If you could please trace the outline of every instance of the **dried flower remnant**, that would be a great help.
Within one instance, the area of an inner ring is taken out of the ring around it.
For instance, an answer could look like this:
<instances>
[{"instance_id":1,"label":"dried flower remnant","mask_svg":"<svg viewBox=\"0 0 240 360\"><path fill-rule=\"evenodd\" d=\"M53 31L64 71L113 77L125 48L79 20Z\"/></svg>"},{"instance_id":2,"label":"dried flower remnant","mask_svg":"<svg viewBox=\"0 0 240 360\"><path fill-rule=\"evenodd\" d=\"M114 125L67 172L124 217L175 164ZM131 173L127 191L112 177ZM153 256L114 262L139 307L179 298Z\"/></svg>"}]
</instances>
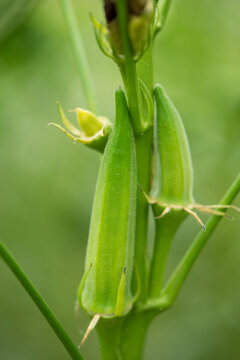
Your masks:
<instances>
[{"instance_id":1,"label":"dried flower remnant","mask_svg":"<svg viewBox=\"0 0 240 360\"><path fill-rule=\"evenodd\" d=\"M80 129L71 124L71 123L67 118L64 113L60 103L58 103L59 112L63 123L65 128L55 123L51 123L48 125L53 125L67 135L71 139L76 142L79 142L89 147L99 151L103 152L107 143L108 139L113 127L112 123L105 117L98 117L90 111L78 107L74 110L77 115L77 121L80 127Z\"/></svg>"},{"instance_id":2,"label":"dried flower remnant","mask_svg":"<svg viewBox=\"0 0 240 360\"><path fill-rule=\"evenodd\" d=\"M134 56L138 57L138 55L142 53L148 44L148 40L150 36L151 30L151 25L153 17L153 5L151 0L127 0L128 14L128 31L133 53ZM112 45L114 53L119 56L123 56L123 49L120 31L119 29L117 17L116 0L104 0L104 7L109 35L110 41Z\"/></svg>"}]
</instances>

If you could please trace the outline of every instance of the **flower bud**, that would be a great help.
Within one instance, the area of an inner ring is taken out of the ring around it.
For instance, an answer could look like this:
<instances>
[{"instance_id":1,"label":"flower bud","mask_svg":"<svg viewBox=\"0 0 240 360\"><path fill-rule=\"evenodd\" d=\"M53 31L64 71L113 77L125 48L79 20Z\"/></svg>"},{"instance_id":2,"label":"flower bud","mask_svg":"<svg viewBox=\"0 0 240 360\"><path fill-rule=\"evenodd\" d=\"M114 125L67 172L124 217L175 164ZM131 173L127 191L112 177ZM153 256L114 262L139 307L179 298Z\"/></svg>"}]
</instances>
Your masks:
<instances>
[{"instance_id":1,"label":"flower bud","mask_svg":"<svg viewBox=\"0 0 240 360\"><path fill-rule=\"evenodd\" d=\"M143 52L147 45L149 36L151 29L151 25L153 14L153 7L152 0L127 0L128 16L128 32L130 41L132 48L133 54L136 58ZM123 49L121 35L118 23L117 17L116 4L116 0L104 0L104 6L107 23L107 25L109 32L109 38L115 54L119 56L123 56Z\"/></svg>"},{"instance_id":2,"label":"flower bud","mask_svg":"<svg viewBox=\"0 0 240 360\"><path fill-rule=\"evenodd\" d=\"M103 152L107 142L113 126L111 122L107 118L103 117L98 117L94 114L87 110L79 108L75 109L77 115L77 119L80 129L77 128L69 122L64 113L59 103L58 102L59 111L62 121L66 128L54 123L49 124L56 127L63 132L70 138L76 142L79 142L98 151Z\"/></svg>"}]
</instances>

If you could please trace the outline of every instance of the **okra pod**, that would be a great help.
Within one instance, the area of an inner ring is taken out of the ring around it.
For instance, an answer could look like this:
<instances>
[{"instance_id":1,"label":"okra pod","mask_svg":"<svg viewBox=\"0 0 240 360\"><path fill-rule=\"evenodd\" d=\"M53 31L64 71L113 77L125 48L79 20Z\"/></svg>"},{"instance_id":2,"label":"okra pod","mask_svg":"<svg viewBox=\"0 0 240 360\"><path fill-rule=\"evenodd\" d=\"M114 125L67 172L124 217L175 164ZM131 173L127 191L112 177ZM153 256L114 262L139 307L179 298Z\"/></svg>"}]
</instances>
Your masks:
<instances>
[{"instance_id":1,"label":"okra pod","mask_svg":"<svg viewBox=\"0 0 240 360\"><path fill-rule=\"evenodd\" d=\"M178 229L188 214L192 215L201 225L205 231L205 226L195 211L196 210L221 216L229 216L220 210L226 208L226 206L218 205L205 206L194 203L193 192L193 173L191 156L188 141L181 118L178 112L168 96L162 86L157 85L154 90L154 94L156 102L156 125L155 138L156 142L155 146L158 169L155 173L155 192L151 198L144 194L152 205L155 218L155 241L150 273L149 289L150 299L160 298L163 288L163 280L166 263L172 242Z\"/></svg>"},{"instance_id":2,"label":"okra pod","mask_svg":"<svg viewBox=\"0 0 240 360\"><path fill-rule=\"evenodd\" d=\"M181 118L178 112L168 96L162 86L157 85L154 90L157 112L157 132L156 136L157 142L157 149L159 154L161 171L160 176L160 181L157 179L158 186L156 194L156 199L155 214L159 206L165 210L157 217L162 217L172 210L183 211L193 216L201 225L205 229L204 225L194 210L216 215L230 217L220 210L224 208L222 205L202 205L194 202L193 191L193 170L190 150L187 137L185 131Z\"/></svg>"},{"instance_id":3,"label":"okra pod","mask_svg":"<svg viewBox=\"0 0 240 360\"><path fill-rule=\"evenodd\" d=\"M154 179L155 192L152 199L147 197L152 206L154 214L156 219L155 224L155 241L150 273L150 280L149 289L151 298L159 298L161 294L166 263L172 242L178 229L186 217L188 213L182 209L193 201L192 191L193 183L193 175L191 157L187 137L179 114L164 90L159 84L154 88L154 93L156 104L156 124L155 139L156 165L157 163ZM170 210L172 215L165 216Z\"/></svg>"},{"instance_id":4,"label":"okra pod","mask_svg":"<svg viewBox=\"0 0 240 360\"><path fill-rule=\"evenodd\" d=\"M137 183L136 172L136 159L134 138L130 118L124 93L122 90L116 90L116 116L114 128L104 152L99 172L94 201L88 243L85 267L86 275L83 279L79 289L78 298L80 305L91 315L98 314L103 317L111 317L123 315L129 311L134 300L131 290L131 284L133 267L135 228L136 198Z\"/></svg>"},{"instance_id":5,"label":"okra pod","mask_svg":"<svg viewBox=\"0 0 240 360\"><path fill-rule=\"evenodd\" d=\"M157 199L167 203L181 204L181 205L193 203L193 197L192 193L193 185L193 178L192 161L188 141L181 118L178 112L168 96L162 86L157 85L154 90L155 100L156 98L157 122L157 135L156 133L158 155L160 158L161 174L161 178L158 190L156 196Z\"/></svg>"}]
</instances>

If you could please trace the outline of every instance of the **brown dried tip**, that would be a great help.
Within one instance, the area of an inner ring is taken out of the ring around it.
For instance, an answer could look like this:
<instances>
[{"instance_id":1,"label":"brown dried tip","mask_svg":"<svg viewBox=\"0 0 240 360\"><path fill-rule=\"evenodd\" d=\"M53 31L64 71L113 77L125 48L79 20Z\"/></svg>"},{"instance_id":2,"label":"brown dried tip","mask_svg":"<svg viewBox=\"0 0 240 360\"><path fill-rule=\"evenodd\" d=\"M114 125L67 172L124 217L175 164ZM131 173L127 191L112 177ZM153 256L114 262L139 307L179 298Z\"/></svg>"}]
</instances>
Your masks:
<instances>
[{"instance_id":1,"label":"brown dried tip","mask_svg":"<svg viewBox=\"0 0 240 360\"><path fill-rule=\"evenodd\" d=\"M116 7L115 0L104 0L104 8L107 22L109 23L116 18L117 14L116 11Z\"/></svg>"},{"instance_id":2,"label":"brown dried tip","mask_svg":"<svg viewBox=\"0 0 240 360\"><path fill-rule=\"evenodd\" d=\"M140 15L146 6L149 0L126 0L128 8L130 14L136 15ZM104 8L107 22L109 23L117 17L116 6L116 0L104 0Z\"/></svg>"},{"instance_id":3,"label":"brown dried tip","mask_svg":"<svg viewBox=\"0 0 240 360\"><path fill-rule=\"evenodd\" d=\"M79 347L80 348L86 340L92 330L94 329L98 322L101 316L99 314L95 314L90 323L88 327L80 344Z\"/></svg>"}]
</instances>

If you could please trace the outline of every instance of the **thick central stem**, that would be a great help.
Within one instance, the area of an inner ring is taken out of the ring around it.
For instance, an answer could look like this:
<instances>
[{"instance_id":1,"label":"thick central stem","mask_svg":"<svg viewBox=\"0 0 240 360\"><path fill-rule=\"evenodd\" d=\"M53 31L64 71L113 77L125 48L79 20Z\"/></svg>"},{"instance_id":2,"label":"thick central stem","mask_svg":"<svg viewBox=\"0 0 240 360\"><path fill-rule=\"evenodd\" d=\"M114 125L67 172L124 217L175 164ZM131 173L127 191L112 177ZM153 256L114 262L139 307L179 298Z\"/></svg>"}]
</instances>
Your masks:
<instances>
[{"instance_id":1,"label":"thick central stem","mask_svg":"<svg viewBox=\"0 0 240 360\"><path fill-rule=\"evenodd\" d=\"M146 300L148 284L147 286L148 279L147 274L148 274L147 265L147 242L148 224L148 220L149 206L140 188L138 186L137 201L136 228L135 245L135 252L136 270L139 276L141 285L141 290L140 294L139 299L142 303ZM150 187L150 174L151 168L152 146L152 131L151 129L142 136L135 139L137 160L137 175L138 183L148 194Z\"/></svg>"},{"instance_id":2,"label":"thick central stem","mask_svg":"<svg viewBox=\"0 0 240 360\"><path fill-rule=\"evenodd\" d=\"M135 257L141 283L141 293L138 300L142 302L146 301L148 286L147 252L148 217L149 211L149 205L139 187L138 189L137 200L136 232L135 245ZM137 168L138 184L141 185L145 192L149 193L151 186L152 155L153 145L153 128L151 128L141 136L135 138L137 161ZM152 95L153 90L152 48L151 43L144 55L138 63L137 68L139 77L145 84Z\"/></svg>"},{"instance_id":3,"label":"thick central stem","mask_svg":"<svg viewBox=\"0 0 240 360\"><path fill-rule=\"evenodd\" d=\"M122 1L118 1L117 6L120 29L122 34L125 56L125 63L120 68L127 94L128 102L134 129L137 161L137 174L138 184L140 184L146 193L149 193L151 184L152 149L153 137L153 130L151 125L145 126L144 114L140 113L142 97L139 86L139 77L152 95L153 91L152 52L152 44L150 44L146 52L137 65L133 60L131 47L129 42L127 26L126 4ZM156 313L152 311L143 313L136 312L134 308L126 317L113 320L101 320L98 329L99 336L101 345L102 359L107 360L141 360L142 356L146 334L149 325ZM135 249L135 259L137 276L140 280L140 289L138 288L139 284L135 284L134 290L140 292L137 302L143 303L147 301L148 289L147 246L148 221L149 205L144 196L139 186L138 188L137 201L136 226Z\"/></svg>"},{"instance_id":4,"label":"thick central stem","mask_svg":"<svg viewBox=\"0 0 240 360\"><path fill-rule=\"evenodd\" d=\"M101 354L103 360L121 360L119 347L120 339L120 333L123 320L124 319L120 317L118 318L108 319L104 319L102 318L99 322L97 326L97 331L100 342Z\"/></svg>"},{"instance_id":5,"label":"thick central stem","mask_svg":"<svg viewBox=\"0 0 240 360\"><path fill-rule=\"evenodd\" d=\"M145 340L148 328L151 322L158 312L155 311L138 313L133 310L127 317L124 322L122 327L121 336L120 348L121 360L142 360L145 342Z\"/></svg>"}]
</instances>

